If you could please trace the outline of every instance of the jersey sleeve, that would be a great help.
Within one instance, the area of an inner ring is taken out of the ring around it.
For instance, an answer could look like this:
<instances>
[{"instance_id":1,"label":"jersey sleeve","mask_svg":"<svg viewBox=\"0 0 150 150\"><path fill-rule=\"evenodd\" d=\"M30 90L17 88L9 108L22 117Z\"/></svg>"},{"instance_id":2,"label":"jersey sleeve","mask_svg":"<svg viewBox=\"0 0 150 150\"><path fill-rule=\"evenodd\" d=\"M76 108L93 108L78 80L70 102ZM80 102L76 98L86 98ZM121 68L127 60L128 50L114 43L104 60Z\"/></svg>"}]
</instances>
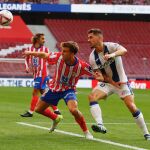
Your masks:
<instances>
[{"instance_id":1,"label":"jersey sleeve","mask_svg":"<svg viewBox=\"0 0 150 150\"><path fill-rule=\"evenodd\" d=\"M51 64L56 64L58 60L61 55L61 52L50 52L50 53L47 59L49 65L50 64L53 65Z\"/></svg>"},{"instance_id":2,"label":"jersey sleeve","mask_svg":"<svg viewBox=\"0 0 150 150\"><path fill-rule=\"evenodd\" d=\"M82 75L86 75L91 76L93 75L93 72L91 67L88 63L84 62L82 62Z\"/></svg>"},{"instance_id":3,"label":"jersey sleeve","mask_svg":"<svg viewBox=\"0 0 150 150\"><path fill-rule=\"evenodd\" d=\"M117 43L111 43L107 46L109 47L109 52L112 53L120 49L125 49L123 46Z\"/></svg>"}]
</instances>

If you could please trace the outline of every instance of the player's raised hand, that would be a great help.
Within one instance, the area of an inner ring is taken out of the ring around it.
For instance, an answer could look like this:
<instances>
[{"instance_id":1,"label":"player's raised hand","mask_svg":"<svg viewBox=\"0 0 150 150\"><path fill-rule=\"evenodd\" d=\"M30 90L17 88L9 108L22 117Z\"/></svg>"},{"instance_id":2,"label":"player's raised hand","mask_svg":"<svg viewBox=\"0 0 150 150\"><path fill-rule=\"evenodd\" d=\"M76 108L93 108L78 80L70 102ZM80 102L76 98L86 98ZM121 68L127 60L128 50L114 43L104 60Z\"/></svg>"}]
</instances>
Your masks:
<instances>
[{"instance_id":1,"label":"player's raised hand","mask_svg":"<svg viewBox=\"0 0 150 150\"><path fill-rule=\"evenodd\" d=\"M24 54L25 55L27 56L31 54L31 52L29 51L25 51Z\"/></svg>"},{"instance_id":2,"label":"player's raised hand","mask_svg":"<svg viewBox=\"0 0 150 150\"><path fill-rule=\"evenodd\" d=\"M105 54L104 59L105 60L107 61L109 59L115 57L115 53L111 53L113 54Z\"/></svg>"}]
</instances>

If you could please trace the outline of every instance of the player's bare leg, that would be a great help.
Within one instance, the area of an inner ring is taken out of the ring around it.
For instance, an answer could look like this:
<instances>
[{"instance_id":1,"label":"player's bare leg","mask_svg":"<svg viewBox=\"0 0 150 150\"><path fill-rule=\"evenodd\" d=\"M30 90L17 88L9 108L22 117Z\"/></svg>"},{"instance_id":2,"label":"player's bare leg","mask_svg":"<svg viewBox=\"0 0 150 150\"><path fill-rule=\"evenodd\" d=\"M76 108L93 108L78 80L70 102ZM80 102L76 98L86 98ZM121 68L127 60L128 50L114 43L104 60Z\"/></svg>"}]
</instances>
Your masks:
<instances>
[{"instance_id":1,"label":"player's bare leg","mask_svg":"<svg viewBox=\"0 0 150 150\"><path fill-rule=\"evenodd\" d=\"M149 133L146 125L144 119L142 112L137 108L134 102L134 96L132 95L128 95L130 96L126 96L124 99L124 102L127 107L132 114L134 118L136 123L141 130L142 130L144 137L146 140L150 140L150 135Z\"/></svg>"},{"instance_id":2,"label":"player's bare leg","mask_svg":"<svg viewBox=\"0 0 150 150\"><path fill-rule=\"evenodd\" d=\"M49 104L41 100L40 99L37 105L35 110L36 112L45 116L53 120L53 123L50 129L50 132L54 131L56 128L58 124L63 118L63 116L62 115L58 115L50 111L50 109L48 109L49 105Z\"/></svg>"},{"instance_id":3,"label":"player's bare leg","mask_svg":"<svg viewBox=\"0 0 150 150\"><path fill-rule=\"evenodd\" d=\"M77 105L77 101L73 100L69 100L67 104L67 105L69 109L69 110L74 117L76 121L79 125L84 133L86 138L89 139L93 139L93 137L91 133L89 131L86 124L84 117L80 111L79 110Z\"/></svg>"},{"instance_id":4,"label":"player's bare leg","mask_svg":"<svg viewBox=\"0 0 150 150\"><path fill-rule=\"evenodd\" d=\"M94 118L97 124L96 125L92 125L91 127L94 132L99 132L105 134L107 131L108 130L104 127L103 122L101 109L98 103L98 100L102 100L103 99L107 96L106 93L97 89L96 89L94 90L93 91L90 95L89 93L89 97L90 109L93 119Z\"/></svg>"}]
</instances>

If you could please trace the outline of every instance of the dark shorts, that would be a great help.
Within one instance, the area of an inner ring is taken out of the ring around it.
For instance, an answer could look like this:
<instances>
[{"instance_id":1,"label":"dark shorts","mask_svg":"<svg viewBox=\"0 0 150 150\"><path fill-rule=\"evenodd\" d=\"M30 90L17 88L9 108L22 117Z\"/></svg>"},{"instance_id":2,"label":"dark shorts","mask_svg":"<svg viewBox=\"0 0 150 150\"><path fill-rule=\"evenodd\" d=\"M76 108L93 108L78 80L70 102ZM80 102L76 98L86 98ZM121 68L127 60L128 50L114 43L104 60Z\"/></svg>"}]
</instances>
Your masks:
<instances>
[{"instance_id":1,"label":"dark shorts","mask_svg":"<svg viewBox=\"0 0 150 150\"><path fill-rule=\"evenodd\" d=\"M38 77L34 79L34 89L40 89L44 90L47 86L47 82L49 81L49 76L47 76L46 78L45 76L43 83L42 81L42 77Z\"/></svg>"},{"instance_id":2,"label":"dark shorts","mask_svg":"<svg viewBox=\"0 0 150 150\"><path fill-rule=\"evenodd\" d=\"M41 100L45 101L45 102L50 104L51 105L57 106L58 103L60 99L64 99L65 103L67 104L69 100L77 100L76 95L74 90L68 90L61 92L53 92L49 89L48 91L44 93L41 97Z\"/></svg>"}]
</instances>

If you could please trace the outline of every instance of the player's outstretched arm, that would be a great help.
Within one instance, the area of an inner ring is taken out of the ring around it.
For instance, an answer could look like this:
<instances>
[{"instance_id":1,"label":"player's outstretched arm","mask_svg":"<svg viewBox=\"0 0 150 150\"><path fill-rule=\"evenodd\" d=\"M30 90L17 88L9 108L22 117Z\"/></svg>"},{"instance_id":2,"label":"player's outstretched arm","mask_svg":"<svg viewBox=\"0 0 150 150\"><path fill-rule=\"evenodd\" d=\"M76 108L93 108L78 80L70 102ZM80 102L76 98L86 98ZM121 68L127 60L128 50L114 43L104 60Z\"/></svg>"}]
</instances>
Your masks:
<instances>
[{"instance_id":1,"label":"player's outstretched arm","mask_svg":"<svg viewBox=\"0 0 150 150\"><path fill-rule=\"evenodd\" d=\"M114 52L110 54L105 54L104 59L107 60L110 58L111 58L124 55L127 53L127 49L123 48L125 47L119 46L121 47L118 47L117 51Z\"/></svg>"},{"instance_id":2,"label":"player's outstretched arm","mask_svg":"<svg viewBox=\"0 0 150 150\"><path fill-rule=\"evenodd\" d=\"M49 54L50 53L41 52L37 52L25 51L24 54L24 56L29 56L29 55L42 58L48 58Z\"/></svg>"}]
</instances>

